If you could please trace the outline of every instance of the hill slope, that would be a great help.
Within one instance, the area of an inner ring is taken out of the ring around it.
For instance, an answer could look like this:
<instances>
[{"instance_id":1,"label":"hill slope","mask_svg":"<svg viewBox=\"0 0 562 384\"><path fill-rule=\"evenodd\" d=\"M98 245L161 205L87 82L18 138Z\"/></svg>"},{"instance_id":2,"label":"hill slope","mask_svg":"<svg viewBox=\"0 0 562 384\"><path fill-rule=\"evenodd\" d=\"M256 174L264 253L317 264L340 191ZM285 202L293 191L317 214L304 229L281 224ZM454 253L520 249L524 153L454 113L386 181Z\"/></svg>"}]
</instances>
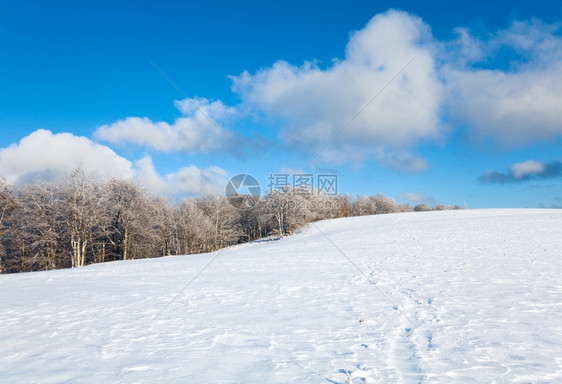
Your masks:
<instances>
[{"instance_id":1,"label":"hill slope","mask_svg":"<svg viewBox=\"0 0 562 384\"><path fill-rule=\"evenodd\" d=\"M561 382L562 376L562 210L485 210L412 213L341 219L316 223L295 236L277 241L241 245L223 251L182 293L172 300L218 253L104 264L78 269L0 276L0 382L6 383L114 382L225 383L346 383L348 371L353 383L435 382Z\"/></svg>"}]
</instances>

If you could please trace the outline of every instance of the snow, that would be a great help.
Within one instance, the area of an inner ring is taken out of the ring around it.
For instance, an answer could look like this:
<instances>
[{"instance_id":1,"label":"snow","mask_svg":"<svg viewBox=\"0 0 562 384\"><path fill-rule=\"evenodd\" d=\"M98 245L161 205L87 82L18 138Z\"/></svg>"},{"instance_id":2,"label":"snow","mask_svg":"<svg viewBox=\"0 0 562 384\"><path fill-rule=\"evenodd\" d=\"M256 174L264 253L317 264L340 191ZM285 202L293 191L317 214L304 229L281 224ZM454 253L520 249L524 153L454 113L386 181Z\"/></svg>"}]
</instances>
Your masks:
<instances>
[{"instance_id":1,"label":"snow","mask_svg":"<svg viewBox=\"0 0 562 384\"><path fill-rule=\"evenodd\" d=\"M562 382L562 210L528 210L514 209L421 212L340 219L312 224L293 236L279 240L245 244L210 254L100 264L77 269L0 276L0 382L7 383L346 383L348 373L353 383L495 383ZM218 257L184 290L172 300L218 253Z\"/></svg>"}]
</instances>

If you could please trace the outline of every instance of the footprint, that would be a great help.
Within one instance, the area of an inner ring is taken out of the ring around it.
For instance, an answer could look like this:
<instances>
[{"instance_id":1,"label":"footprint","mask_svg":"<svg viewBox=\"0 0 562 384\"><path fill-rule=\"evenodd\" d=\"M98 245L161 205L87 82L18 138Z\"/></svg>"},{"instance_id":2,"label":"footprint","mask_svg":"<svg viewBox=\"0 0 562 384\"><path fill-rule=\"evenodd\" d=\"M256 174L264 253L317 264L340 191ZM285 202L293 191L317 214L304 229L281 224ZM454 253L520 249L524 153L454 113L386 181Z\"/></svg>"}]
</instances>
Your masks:
<instances>
[{"instance_id":1,"label":"footprint","mask_svg":"<svg viewBox=\"0 0 562 384\"><path fill-rule=\"evenodd\" d=\"M416 333L414 329L410 327L403 327L396 330L392 344L392 351L391 364L398 374L401 382L418 382L422 380L424 376L422 366L420 366L420 361L422 358L421 350L419 349L415 339Z\"/></svg>"},{"instance_id":2,"label":"footprint","mask_svg":"<svg viewBox=\"0 0 562 384\"><path fill-rule=\"evenodd\" d=\"M431 333L429 333L429 335L427 337L427 349L430 351L434 351L436 349L433 343L432 344L433 337Z\"/></svg>"}]
</instances>

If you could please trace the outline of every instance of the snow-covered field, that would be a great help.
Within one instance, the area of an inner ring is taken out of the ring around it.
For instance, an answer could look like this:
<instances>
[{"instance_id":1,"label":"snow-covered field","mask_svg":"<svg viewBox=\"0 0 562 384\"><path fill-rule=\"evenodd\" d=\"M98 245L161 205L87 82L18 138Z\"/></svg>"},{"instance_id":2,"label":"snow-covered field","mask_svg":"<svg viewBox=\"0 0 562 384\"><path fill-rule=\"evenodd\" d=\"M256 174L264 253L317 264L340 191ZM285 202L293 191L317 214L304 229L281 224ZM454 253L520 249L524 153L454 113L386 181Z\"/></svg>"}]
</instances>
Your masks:
<instances>
[{"instance_id":1,"label":"snow-covered field","mask_svg":"<svg viewBox=\"0 0 562 384\"><path fill-rule=\"evenodd\" d=\"M348 373L353 383L513 383L562 382L562 210L477 210L397 214L334 220L312 224L297 235L281 240L241 245L225 250L169 305L174 296L204 268L218 253L95 265L80 269L0 276L0 383L348 383ZM360 273L347 258L365 273Z\"/></svg>"}]
</instances>

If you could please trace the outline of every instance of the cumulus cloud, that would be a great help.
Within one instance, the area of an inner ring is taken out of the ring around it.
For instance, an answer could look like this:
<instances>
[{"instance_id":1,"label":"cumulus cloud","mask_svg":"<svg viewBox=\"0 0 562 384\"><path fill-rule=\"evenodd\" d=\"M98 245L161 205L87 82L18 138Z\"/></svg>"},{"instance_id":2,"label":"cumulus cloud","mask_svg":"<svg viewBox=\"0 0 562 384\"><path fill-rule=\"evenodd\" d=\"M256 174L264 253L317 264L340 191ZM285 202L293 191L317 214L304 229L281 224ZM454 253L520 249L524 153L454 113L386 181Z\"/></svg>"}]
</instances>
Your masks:
<instances>
[{"instance_id":1,"label":"cumulus cloud","mask_svg":"<svg viewBox=\"0 0 562 384\"><path fill-rule=\"evenodd\" d=\"M469 36L467 30L459 30L459 40L448 46L454 54L465 59L465 65L457 66L451 61L443 70L443 75L448 84L450 113L453 120L469 126L476 138L491 138L504 147L513 147L524 146L531 142L548 140L562 134L562 110L559 103L562 98L562 37L556 34L560 26L547 25L535 20L528 22L514 22L510 28L498 32L487 41L479 40ZM513 58L507 69L490 68L480 69L466 62L481 65L493 62L501 51L505 55L507 50Z\"/></svg>"},{"instance_id":2,"label":"cumulus cloud","mask_svg":"<svg viewBox=\"0 0 562 384\"><path fill-rule=\"evenodd\" d=\"M234 116L237 112L235 108L225 106L221 101L211 102L203 97L176 101L174 106L186 116L176 119L173 124L165 122L154 122L146 117L129 117L123 120L119 120L111 124L98 127L94 135L96 139L106 141L115 145L125 145L132 144L149 148L164 152L176 152L180 151L192 153L197 152L205 152L223 148L228 142L224 135L231 134L221 127L221 123Z\"/></svg>"},{"instance_id":3,"label":"cumulus cloud","mask_svg":"<svg viewBox=\"0 0 562 384\"><path fill-rule=\"evenodd\" d=\"M325 66L313 61L300 65L279 61L254 73L246 72L232 78L232 89L242 101L235 107L202 98L192 98L174 102L183 116L173 122L153 121L145 117L129 117L98 128L93 138L117 145L135 145L163 152L208 152L234 148L222 134L205 116L213 120L229 138L236 133L226 129L235 118L260 117L261 121L277 129L283 144L314 157L329 142L318 158L333 163L359 163L373 159L383 166L400 171L419 172L428 168L427 160L414 154L416 146L427 141L443 140L453 126L464 126L474 138L493 139L497 144L507 147L524 146L537 141L545 141L562 135L562 110L559 106L562 95L562 39L559 25L548 25L536 20L515 22L508 28L483 37L473 36L467 28L455 28L458 38L452 41L435 41L429 26L421 19L406 12L391 10L373 17L364 28L351 34L344 56Z\"/></svg>"},{"instance_id":4,"label":"cumulus cloud","mask_svg":"<svg viewBox=\"0 0 562 384\"><path fill-rule=\"evenodd\" d=\"M133 181L155 193L171 196L199 195L223 193L226 182L226 171L218 167L199 168L193 165L182 168L175 172L161 176L156 170L151 158L147 156L134 163L118 155L108 147L94 142L87 138L67 133L54 134L47 130L40 129L34 132L6 148L0 149L0 175L12 184L21 185L37 181L60 182L74 170L80 168L88 174L101 179L108 179L112 178Z\"/></svg>"},{"instance_id":5,"label":"cumulus cloud","mask_svg":"<svg viewBox=\"0 0 562 384\"><path fill-rule=\"evenodd\" d=\"M162 176L157 172L150 156L146 156L135 163L137 173L137 180L151 192L158 194L177 196L212 195L223 194L227 181L227 173L224 169L214 166L203 169L197 167L193 165L181 168L176 172L167 174Z\"/></svg>"},{"instance_id":6,"label":"cumulus cloud","mask_svg":"<svg viewBox=\"0 0 562 384\"><path fill-rule=\"evenodd\" d=\"M15 184L24 184L35 180L50 181L58 181L72 172L77 167L92 175L103 178L111 178L132 179L134 175L131 161L117 155L113 150L106 146L98 144L85 137L77 136L70 133L53 134L51 131L40 129L21 139L19 143L15 143L6 148L0 149L0 174L9 182Z\"/></svg>"},{"instance_id":7,"label":"cumulus cloud","mask_svg":"<svg viewBox=\"0 0 562 384\"><path fill-rule=\"evenodd\" d=\"M316 63L308 62L301 66L295 66L283 61L276 62L272 67L263 69L254 74L246 72L237 77L233 77L233 90L239 94L245 106L277 120L282 127L281 137L289 144L300 144L317 151L332 138L395 76L414 58L412 64L367 107L363 110L330 147L328 153L350 153L350 147L363 148L365 153L372 153L383 148L402 148L424 140L436 139L441 136L439 110L443 95L443 86L439 80L432 51L433 42L429 27L419 18L401 11L390 11L373 18L365 28L353 34L347 46L344 59L335 61L329 68L322 69Z\"/></svg>"},{"instance_id":8,"label":"cumulus cloud","mask_svg":"<svg viewBox=\"0 0 562 384\"><path fill-rule=\"evenodd\" d=\"M236 133L227 129L236 118L258 116L280 128L279 134L285 145L308 153L310 158L334 138L333 142L319 155L322 160L334 163L360 163L371 159L388 168L408 172L420 172L430 167L425 159L415 154L417 145L426 141L443 139L450 125L462 125L475 136L509 147L521 146L562 136L562 41L560 25L548 25L535 20L514 23L508 28L484 38L474 37L468 29L457 28L458 39L450 42L435 42L428 25L419 18L405 12L392 10L375 16L365 27L351 35L343 57L326 66L311 61L299 66L283 61L279 61L254 73L245 72L232 78L232 90L240 96L241 104L235 107L203 98L190 98L174 102L182 116L173 122L153 121L146 117L129 117L97 128L93 138L117 146L134 145L162 152L183 152L192 153L234 150L222 133L231 138ZM192 166L160 176L148 156L134 163L118 155L109 147L69 133L56 134L40 129L8 148L0 149L0 172L9 182L22 183L38 178L54 180L78 167L98 176L137 180L157 191L170 191L174 194L216 193L226 174L224 170L212 167L203 169ZM560 176L560 163L528 162L515 164L506 172L491 171L478 178L483 183L505 183ZM495 67L507 49L513 61ZM413 57L411 64L389 84Z\"/></svg>"},{"instance_id":9,"label":"cumulus cloud","mask_svg":"<svg viewBox=\"0 0 562 384\"><path fill-rule=\"evenodd\" d=\"M522 147L538 141L545 141L562 135L562 110L559 106L562 95L562 24L551 25L535 20L513 22L509 28L483 37L474 37L467 28L455 28L458 38L452 41L439 42L433 39L430 29L421 19L405 12L392 10L375 16L363 29L352 34L345 50L345 57L324 68L311 61L299 66L280 61L253 74L246 72L232 78L234 91L242 98L244 108L258 112L281 127L281 137L287 143L316 152L337 135L336 139L322 154L322 159L334 162L361 162L374 157L380 164L396 169L425 168L424 159L402 168L399 160L407 150L424 141L444 138L449 126L465 126L474 138L493 140L503 147ZM369 101L414 57L412 64L369 105ZM390 154L394 156L375 156L381 151ZM393 157L398 160L390 163L384 161ZM353 120L357 113L366 106L364 110Z\"/></svg>"},{"instance_id":10,"label":"cumulus cloud","mask_svg":"<svg viewBox=\"0 0 562 384\"><path fill-rule=\"evenodd\" d=\"M538 179L549 179L562 177L562 162L558 161L554 161L547 163L530 160L525 162L513 164L508 172L489 171L478 177L478 180L483 183L498 183L502 184L519 182Z\"/></svg>"}]
</instances>

